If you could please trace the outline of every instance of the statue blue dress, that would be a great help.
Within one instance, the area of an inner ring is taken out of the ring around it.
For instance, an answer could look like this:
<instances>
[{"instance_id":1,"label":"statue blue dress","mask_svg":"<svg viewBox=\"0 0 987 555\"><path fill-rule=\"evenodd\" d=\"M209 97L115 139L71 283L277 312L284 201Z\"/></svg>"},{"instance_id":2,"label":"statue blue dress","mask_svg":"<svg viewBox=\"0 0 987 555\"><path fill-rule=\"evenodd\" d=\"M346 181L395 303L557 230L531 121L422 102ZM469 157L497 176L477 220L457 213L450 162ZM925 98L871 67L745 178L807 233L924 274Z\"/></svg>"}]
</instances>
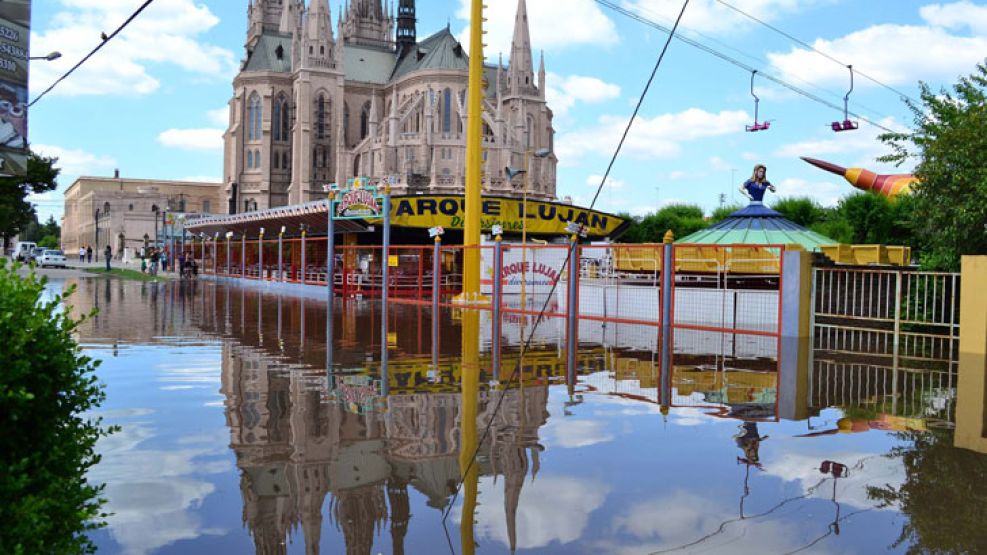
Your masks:
<instances>
[{"instance_id":1,"label":"statue blue dress","mask_svg":"<svg viewBox=\"0 0 987 555\"><path fill-rule=\"evenodd\" d=\"M776 192L775 188L766 178L766 167L763 165L756 165L752 177L748 180L740 187L740 191L751 200L751 204L762 204L766 191Z\"/></svg>"}]
</instances>

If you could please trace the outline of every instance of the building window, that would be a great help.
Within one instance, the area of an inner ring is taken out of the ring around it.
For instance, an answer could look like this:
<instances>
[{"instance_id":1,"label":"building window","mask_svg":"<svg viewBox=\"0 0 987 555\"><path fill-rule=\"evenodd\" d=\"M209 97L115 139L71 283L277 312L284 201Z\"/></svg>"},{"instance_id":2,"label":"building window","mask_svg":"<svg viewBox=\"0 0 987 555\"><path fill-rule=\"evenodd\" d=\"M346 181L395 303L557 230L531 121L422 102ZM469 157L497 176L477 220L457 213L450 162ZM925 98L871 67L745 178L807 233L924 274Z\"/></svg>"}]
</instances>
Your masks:
<instances>
[{"instance_id":1,"label":"building window","mask_svg":"<svg viewBox=\"0 0 987 555\"><path fill-rule=\"evenodd\" d=\"M527 124L525 130L525 147L529 149L533 148L533 143L534 135L533 137L534 123L533 118L529 116L527 119Z\"/></svg>"},{"instance_id":2,"label":"building window","mask_svg":"<svg viewBox=\"0 0 987 555\"><path fill-rule=\"evenodd\" d=\"M133 211L134 207L133 203L128 205L128 210L131 211Z\"/></svg>"},{"instance_id":3,"label":"building window","mask_svg":"<svg viewBox=\"0 0 987 555\"><path fill-rule=\"evenodd\" d=\"M254 160L255 168L260 168L262 164L261 156L261 152L259 150L255 150L254 153Z\"/></svg>"},{"instance_id":4,"label":"building window","mask_svg":"<svg viewBox=\"0 0 987 555\"><path fill-rule=\"evenodd\" d=\"M253 152L249 150L248 149L246 156L246 166L249 170L253 168Z\"/></svg>"},{"instance_id":5,"label":"building window","mask_svg":"<svg viewBox=\"0 0 987 555\"><path fill-rule=\"evenodd\" d=\"M253 141L261 140L262 130L263 109L260 96L255 92L250 95L248 106L248 140Z\"/></svg>"},{"instance_id":6,"label":"building window","mask_svg":"<svg viewBox=\"0 0 987 555\"><path fill-rule=\"evenodd\" d=\"M316 102L316 135L319 140L325 138L326 118L326 101L324 95L320 94Z\"/></svg>"},{"instance_id":7,"label":"building window","mask_svg":"<svg viewBox=\"0 0 987 555\"><path fill-rule=\"evenodd\" d=\"M348 105L344 103L343 128L343 138L344 144L349 144L349 138L348 140L349 132L349 126L350 116L349 112Z\"/></svg>"},{"instance_id":8,"label":"building window","mask_svg":"<svg viewBox=\"0 0 987 555\"><path fill-rule=\"evenodd\" d=\"M211 209L210 201L205 199L202 203L202 212L205 213L210 213L210 207Z\"/></svg>"},{"instance_id":9,"label":"building window","mask_svg":"<svg viewBox=\"0 0 987 555\"><path fill-rule=\"evenodd\" d=\"M289 155L287 151L286 151L282 153L282 162L281 167L286 170L291 168L290 167L290 162Z\"/></svg>"},{"instance_id":10,"label":"building window","mask_svg":"<svg viewBox=\"0 0 987 555\"><path fill-rule=\"evenodd\" d=\"M442 133L451 133L452 113L452 100L451 89L447 88L443 91L442 104Z\"/></svg>"},{"instance_id":11,"label":"building window","mask_svg":"<svg viewBox=\"0 0 987 555\"><path fill-rule=\"evenodd\" d=\"M369 120L370 104L368 101L363 107L361 111L360 118L360 139L362 140L366 138L369 132Z\"/></svg>"},{"instance_id":12,"label":"building window","mask_svg":"<svg viewBox=\"0 0 987 555\"><path fill-rule=\"evenodd\" d=\"M275 141L285 142L289 140L289 129L290 125L289 118L289 108L288 101L282 93L275 103L273 115L273 123L272 128Z\"/></svg>"}]
</instances>

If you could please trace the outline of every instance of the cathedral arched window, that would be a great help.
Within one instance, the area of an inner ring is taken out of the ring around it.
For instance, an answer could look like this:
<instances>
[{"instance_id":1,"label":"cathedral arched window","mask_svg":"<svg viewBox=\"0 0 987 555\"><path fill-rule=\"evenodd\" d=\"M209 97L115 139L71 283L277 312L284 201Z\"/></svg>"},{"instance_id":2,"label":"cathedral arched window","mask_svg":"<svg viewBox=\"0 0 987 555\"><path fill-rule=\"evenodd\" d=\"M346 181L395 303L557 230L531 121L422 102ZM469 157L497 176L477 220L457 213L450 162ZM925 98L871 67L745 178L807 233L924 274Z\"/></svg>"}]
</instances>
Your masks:
<instances>
[{"instance_id":1,"label":"cathedral arched window","mask_svg":"<svg viewBox=\"0 0 987 555\"><path fill-rule=\"evenodd\" d=\"M534 121L532 117L528 116L526 125L525 130L525 147L529 149L533 148L534 144Z\"/></svg>"},{"instance_id":2,"label":"cathedral arched window","mask_svg":"<svg viewBox=\"0 0 987 555\"><path fill-rule=\"evenodd\" d=\"M273 128L274 140L284 142L289 141L289 132L290 124L289 107L288 100L282 93L275 102L273 116Z\"/></svg>"},{"instance_id":3,"label":"cathedral arched window","mask_svg":"<svg viewBox=\"0 0 987 555\"><path fill-rule=\"evenodd\" d=\"M253 151L248 150L246 154L246 166L249 170L253 168Z\"/></svg>"},{"instance_id":4,"label":"cathedral arched window","mask_svg":"<svg viewBox=\"0 0 987 555\"><path fill-rule=\"evenodd\" d=\"M344 103L343 126L343 137L344 143L348 145L349 141L348 137L349 135L349 128L350 116L349 111L348 104Z\"/></svg>"},{"instance_id":5,"label":"cathedral arched window","mask_svg":"<svg viewBox=\"0 0 987 555\"><path fill-rule=\"evenodd\" d=\"M290 169L290 162L289 153L286 151L282 153L282 163L281 165L282 169Z\"/></svg>"},{"instance_id":6,"label":"cathedral arched window","mask_svg":"<svg viewBox=\"0 0 987 555\"><path fill-rule=\"evenodd\" d=\"M452 117L452 96L451 89L447 88L443 90L442 101L442 133L451 133Z\"/></svg>"},{"instance_id":7,"label":"cathedral arched window","mask_svg":"<svg viewBox=\"0 0 987 555\"><path fill-rule=\"evenodd\" d=\"M320 94L317 99L316 104L316 135L319 140L325 138L325 134L327 114L327 103L324 95Z\"/></svg>"},{"instance_id":8,"label":"cathedral arched window","mask_svg":"<svg viewBox=\"0 0 987 555\"><path fill-rule=\"evenodd\" d=\"M362 140L366 138L369 133L369 121L370 109L371 107L369 102L366 102L361 110L360 119L360 139Z\"/></svg>"},{"instance_id":9,"label":"cathedral arched window","mask_svg":"<svg viewBox=\"0 0 987 555\"><path fill-rule=\"evenodd\" d=\"M255 150L254 153L254 158L255 168L260 168L262 164L261 153L259 150Z\"/></svg>"},{"instance_id":10,"label":"cathedral arched window","mask_svg":"<svg viewBox=\"0 0 987 555\"><path fill-rule=\"evenodd\" d=\"M263 108L260 96L255 92L250 95L248 102L248 140L253 141L261 140L262 129Z\"/></svg>"}]
</instances>

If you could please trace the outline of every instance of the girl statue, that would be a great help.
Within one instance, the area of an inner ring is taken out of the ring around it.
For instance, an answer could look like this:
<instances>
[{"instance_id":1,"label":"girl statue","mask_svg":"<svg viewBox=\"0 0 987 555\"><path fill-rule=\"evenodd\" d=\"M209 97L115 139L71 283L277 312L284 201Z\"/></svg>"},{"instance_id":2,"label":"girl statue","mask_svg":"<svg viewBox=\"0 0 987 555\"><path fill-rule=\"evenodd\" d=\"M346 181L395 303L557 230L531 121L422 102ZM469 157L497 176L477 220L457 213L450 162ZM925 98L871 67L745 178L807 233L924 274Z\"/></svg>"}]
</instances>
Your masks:
<instances>
[{"instance_id":1,"label":"girl statue","mask_svg":"<svg viewBox=\"0 0 987 555\"><path fill-rule=\"evenodd\" d=\"M766 191L776 192L776 188L766 179L766 167L760 164L755 166L751 179L747 180L739 189L742 194L751 200L751 204L761 204Z\"/></svg>"}]
</instances>

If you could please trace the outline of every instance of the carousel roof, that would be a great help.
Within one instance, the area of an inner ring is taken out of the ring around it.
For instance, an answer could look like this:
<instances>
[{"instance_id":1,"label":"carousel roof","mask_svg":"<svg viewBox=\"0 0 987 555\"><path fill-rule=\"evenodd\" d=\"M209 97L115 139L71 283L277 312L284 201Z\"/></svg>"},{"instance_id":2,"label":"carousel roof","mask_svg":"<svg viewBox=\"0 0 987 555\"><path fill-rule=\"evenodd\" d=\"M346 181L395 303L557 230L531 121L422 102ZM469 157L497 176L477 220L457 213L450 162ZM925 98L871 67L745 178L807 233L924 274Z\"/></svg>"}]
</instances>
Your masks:
<instances>
[{"instance_id":1,"label":"carousel roof","mask_svg":"<svg viewBox=\"0 0 987 555\"><path fill-rule=\"evenodd\" d=\"M817 251L821 245L834 244L838 242L792 222L779 213L760 204L752 204L732 214L717 224L676 241L683 244L705 244L722 245L755 244L769 245L798 244L802 246L808 251Z\"/></svg>"}]
</instances>

